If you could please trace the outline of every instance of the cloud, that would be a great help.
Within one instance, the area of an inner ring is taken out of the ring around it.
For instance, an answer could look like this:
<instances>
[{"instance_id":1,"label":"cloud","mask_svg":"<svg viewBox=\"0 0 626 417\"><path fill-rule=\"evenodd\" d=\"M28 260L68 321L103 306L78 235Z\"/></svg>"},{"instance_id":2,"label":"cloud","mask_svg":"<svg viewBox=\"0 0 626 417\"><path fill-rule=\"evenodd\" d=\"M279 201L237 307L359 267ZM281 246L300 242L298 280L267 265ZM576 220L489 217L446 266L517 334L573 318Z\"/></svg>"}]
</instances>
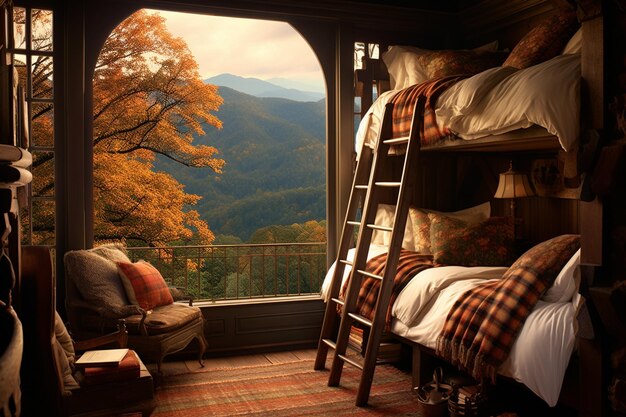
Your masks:
<instances>
[{"instance_id":1,"label":"cloud","mask_svg":"<svg viewBox=\"0 0 626 417\"><path fill-rule=\"evenodd\" d=\"M310 47L297 31L285 22L236 18L173 12L158 11L166 20L166 24L171 33L185 40L198 63L201 76L206 78L223 73L229 73L245 77L253 77L262 79L283 78L315 85L323 89L323 77L320 65Z\"/></svg>"}]
</instances>

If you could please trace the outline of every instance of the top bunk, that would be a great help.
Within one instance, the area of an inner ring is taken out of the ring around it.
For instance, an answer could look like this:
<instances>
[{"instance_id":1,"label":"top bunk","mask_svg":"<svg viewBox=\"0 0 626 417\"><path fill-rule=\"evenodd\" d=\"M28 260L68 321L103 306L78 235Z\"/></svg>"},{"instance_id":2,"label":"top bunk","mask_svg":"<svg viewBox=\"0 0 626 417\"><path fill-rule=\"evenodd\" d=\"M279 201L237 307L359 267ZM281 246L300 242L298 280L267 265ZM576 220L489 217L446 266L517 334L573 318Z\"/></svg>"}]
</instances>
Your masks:
<instances>
[{"instance_id":1,"label":"top bunk","mask_svg":"<svg viewBox=\"0 0 626 417\"><path fill-rule=\"evenodd\" d=\"M379 67L384 62L385 76L379 71L366 71L379 77L376 84L368 81L357 84L375 86L379 94L363 115L356 134L356 152L364 145L375 148L386 104L397 100L400 95L417 94L408 90L418 91L426 97L426 111L434 114L434 123L439 131L436 141L422 139L421 150L427 152L471 151L480 152L537 151L561 151L574 153L579 149L581 102L581 60L582 32L574 9L565 8L556 10L538 22L511 50L499 50L497 41L473 49L453 50L429 50L411 46L391 45L382 55ZM444 88L432 88L432 81L451 79Z\"/></svg>"}]
</instances>

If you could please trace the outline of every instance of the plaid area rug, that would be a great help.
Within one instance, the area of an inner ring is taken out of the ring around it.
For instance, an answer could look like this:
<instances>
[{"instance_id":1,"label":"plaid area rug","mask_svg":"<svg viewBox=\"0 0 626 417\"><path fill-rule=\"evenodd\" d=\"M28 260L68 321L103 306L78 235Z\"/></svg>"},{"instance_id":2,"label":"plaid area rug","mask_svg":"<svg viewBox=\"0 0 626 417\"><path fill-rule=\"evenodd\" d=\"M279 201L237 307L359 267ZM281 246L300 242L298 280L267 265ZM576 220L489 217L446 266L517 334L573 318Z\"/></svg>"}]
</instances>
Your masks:
<instances>
[{"instance_id":1,"label":"plaid area rug","mask_svg":"<svg viewBox=\"0 0 626 417\"><path fill-rule=\"evenodd\" d=\"M340 387L327 387L329 370L314 371L312 360L300 360L293 362L223 369L177 375L164 376L156 389L156 400L158 405L152 416L158 417L223 416L352 416L421 416L417 399L411 389L411 375L390 365L379 365L376 369L368 406L359 408L354 405L361 372L349 366L344 367Z\"/></svg>"}]
</instances>

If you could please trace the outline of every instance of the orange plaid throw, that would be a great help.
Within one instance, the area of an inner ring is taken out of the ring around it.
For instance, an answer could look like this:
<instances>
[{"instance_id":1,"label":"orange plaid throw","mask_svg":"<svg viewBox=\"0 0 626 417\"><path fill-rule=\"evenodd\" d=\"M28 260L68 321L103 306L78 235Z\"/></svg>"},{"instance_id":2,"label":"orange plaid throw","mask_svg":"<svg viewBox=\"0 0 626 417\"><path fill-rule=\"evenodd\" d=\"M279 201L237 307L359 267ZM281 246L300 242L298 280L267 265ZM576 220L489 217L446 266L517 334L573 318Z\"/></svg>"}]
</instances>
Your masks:
<instances>
[{"instance_id":1,"label":"orange plaid throw","mask_svg":"<svg viewBox=\"0 0 626 417\"><path fill-rule=\"evenodd\" d=\"M543 293L551 286L562 268L579 248L579 235L562 235L539 244L527 251L505 272L501 280L484 284L467 291L455 302L448 315L443 329L438 338L436 353L469 373L476 379L490 378L494 383L497 369L507 358L514 342L526 319Z\"/></svg>"},{"instance_id":2,"label":"orange plaid throw","mask_svg":"<svg viewBox=\"0 0 626 417\"><path fill-rule=\"evenodd\" d=\"M423 96L426 100L422 115L417 115L423 118L423 123L420 134L422 145L430 145L443 138L450 135L450 131L447 129L440 130L436 122L435 109L436 102L440 95L448 88L458 81L467 77L464 75L458 75L432 79L428 81L405 88L396 94L391 100L393 104L392 133L392 138L404 137L409 135L414 111L417 100Z\"/></svg>"}]
</instances>

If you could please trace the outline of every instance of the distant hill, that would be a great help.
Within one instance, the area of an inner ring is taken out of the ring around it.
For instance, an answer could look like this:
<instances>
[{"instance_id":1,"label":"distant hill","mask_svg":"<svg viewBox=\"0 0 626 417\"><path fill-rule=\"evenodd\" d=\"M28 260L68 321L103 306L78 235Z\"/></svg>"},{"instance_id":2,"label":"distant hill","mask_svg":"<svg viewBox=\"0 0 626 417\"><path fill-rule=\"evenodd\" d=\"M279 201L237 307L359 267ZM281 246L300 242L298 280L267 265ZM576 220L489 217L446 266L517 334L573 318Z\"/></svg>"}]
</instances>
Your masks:
<instances>
[{"instance_id":1,"label":"distant hill","mask_svg":"<svg viewBox=\"0 0 626 417\"><path fill-rule=\"evenodd\" d=\"M286 225L325 218L325 104L323 100L315 102L301 102L278 98L261 98L239 92L227 87L221 87L219 93L225 101L216 115L223 123L223 128L218 130L210 126L205 127L206 135L198 138L193 142L215 146L226 163L221 176L208 169L189 168L164 158L158 158L154 167L171 174L185 186L185 191L203 196L196 208L216 234L235 235L246 241L257 228L273 225Z\"/></svg>"},{"instance_id":2,"label":"distant hill","mask_svg":"<svg viewBox=\"0 0 626 417\"><path fill-rule=\"evenodd\" d=\"M324 94L319 92L305 91L293 88L288 88L266 81L255 78L247 78L230 74L222 74L206 79L205 83L213 84L218 86L227 87L235 90L244 93L257 97L266 97L283 98L295 101L306 102L316 102L324 98ZM278 82L284 83L284 80Z\"/></svg>"}]
</instances>

